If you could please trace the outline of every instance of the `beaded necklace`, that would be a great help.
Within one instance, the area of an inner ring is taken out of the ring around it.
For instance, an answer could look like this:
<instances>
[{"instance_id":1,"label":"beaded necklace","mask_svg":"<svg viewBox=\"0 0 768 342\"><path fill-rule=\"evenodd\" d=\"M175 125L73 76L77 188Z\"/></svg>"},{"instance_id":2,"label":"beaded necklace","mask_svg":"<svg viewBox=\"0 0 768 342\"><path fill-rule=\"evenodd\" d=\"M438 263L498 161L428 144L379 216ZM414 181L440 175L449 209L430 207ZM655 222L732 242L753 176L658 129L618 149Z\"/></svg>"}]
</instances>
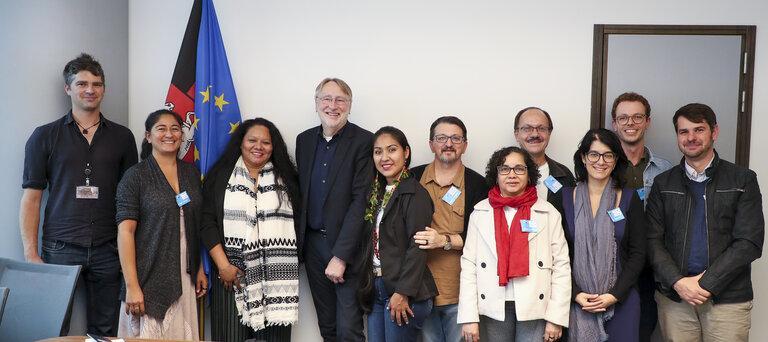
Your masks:
<instances>
[{"instance_id":1,"label":"beaded necklace","mask_svg":"<svg viewBox=\"0 0 768 342\"><path fill-rule=\"evenodd\" d=\"M374 254L379 258L378 242L379 238L374 220L374 213L378 214L379 209L383 211L392 195L402 179L408 178L408 169L404 167L397 179L393 181L393 186L391 190L386 191L383 197L381 205L379 205L378 194L381 188L381 185L379 181L379 177L377 176L372 187L370 201L370 207L366 210L365 221L372 223L373 234L372 235L372 242L374 250Z\"/></svg>"}]
</instances>

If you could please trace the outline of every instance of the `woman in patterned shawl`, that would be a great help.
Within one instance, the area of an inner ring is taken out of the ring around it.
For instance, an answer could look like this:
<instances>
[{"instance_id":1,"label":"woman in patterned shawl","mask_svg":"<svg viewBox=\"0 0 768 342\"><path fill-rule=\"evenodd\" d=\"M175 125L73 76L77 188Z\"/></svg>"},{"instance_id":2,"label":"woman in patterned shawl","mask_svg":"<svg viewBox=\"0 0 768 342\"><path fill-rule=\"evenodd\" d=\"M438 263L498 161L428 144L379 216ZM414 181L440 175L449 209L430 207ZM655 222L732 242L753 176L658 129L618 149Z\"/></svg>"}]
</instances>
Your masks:
<instances>
[{"instance_id":1,"label":"woman in patterned shawl","mask_svg":"<svg viewBox=\"0 0 768 342\"><path fill-rule=\"evenodd\" d=\"M218 274L219 281L213 281L211 307L213 340L240 341L251 338L269 341L290 341L290 326L298 321L298 260L294 222L294 210L298 208L299 190L295 167L288 154L286 145L279 131L272 122L260 117L242 122L233 134L222 156L205 177L201 237L215 264L211 273Z\"/></svg>"}]
</instances>

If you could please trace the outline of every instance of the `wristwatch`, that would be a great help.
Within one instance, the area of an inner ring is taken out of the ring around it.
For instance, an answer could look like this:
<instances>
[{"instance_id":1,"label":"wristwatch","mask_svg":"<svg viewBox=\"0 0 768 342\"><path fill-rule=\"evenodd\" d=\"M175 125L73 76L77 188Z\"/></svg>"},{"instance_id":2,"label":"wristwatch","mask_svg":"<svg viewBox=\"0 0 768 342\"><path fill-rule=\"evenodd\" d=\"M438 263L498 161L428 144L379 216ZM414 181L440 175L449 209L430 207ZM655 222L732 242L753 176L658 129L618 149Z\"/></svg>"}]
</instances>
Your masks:
<instances>
[{"instance_id":1,"label":"wristwatch","mask_svg":"<svg viewBox=\"0 0 768 342\"><path fill-rule=\"evenodd\" d=\"M443 248L445 250L451 250L452 246L451 242L450 235L446 234L445 236L446 240L446 242Z\"/></svg>"}]
</instances>

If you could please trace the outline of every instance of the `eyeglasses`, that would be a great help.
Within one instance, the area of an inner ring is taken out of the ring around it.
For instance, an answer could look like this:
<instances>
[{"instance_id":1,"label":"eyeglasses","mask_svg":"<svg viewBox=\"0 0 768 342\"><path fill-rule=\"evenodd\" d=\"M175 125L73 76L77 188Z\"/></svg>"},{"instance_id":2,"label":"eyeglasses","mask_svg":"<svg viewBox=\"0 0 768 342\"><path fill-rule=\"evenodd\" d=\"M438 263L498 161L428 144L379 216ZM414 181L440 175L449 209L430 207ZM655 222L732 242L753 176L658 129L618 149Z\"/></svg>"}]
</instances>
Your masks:
<instances>
[{"instance_id":1,"label":"eyeglasses","mask_svg":"<svg viewBox=\"0 0 768 342\"><path fill-rule=\"evenodd\" d=\"M525 175L527 171L527 167L522 165L518 165L514 167L510 168L509 166L503 165L499 165L501 166L497 166L497 170L498 174L503 175L507 175L512 171L514 170L514 173L518 175Z\"/></svg>"},{"instance_id":2,"label":"eyeglasses","mask_svg":"<svg viewBox=\"0 0 768 342\"><path fill-rule=\"evenodd\" d=\"M329 105L333 102L334 103L338 106L346 106L352 100L342 97L338 97L334 98L330 96L325 96L323 97L316 97L317 100L320 100L323 105Z\"/></svg>"},{"instance_id":3,"label":"eyeglasses","mask_svg":"<svg viewBox=\"0 0 768 342\"><path fill-rule=\"evenodd\" d=\"M586 158L589 162L594 163L598 162L601 157L603 158L604 162L608 163L612 163L616 161L617 155L616 153L611 152L599 153L595 151L590 151L586 153Z\"/></svg>"},{"instance_id":4,"label":"eyeglasses","mask_svg":"<svg viewBox=\"0 0 768 342\"><path fill-rule=\"evenodd\" d=\"M443 144L447 142L450 139L453 144L460 144L465 141L466 141L466 138L462 136L455 135L451 136L444 135L440 134L442 135L435 135L432 140L438 143Z\"/></svg>"},{"instance_id":5,"label":"eyeglasses","mask_svg":"<svg viewBox=\"0 0 768 342\"><path fill-rule=\"evenodd\" d=\"M536 126L538 127L530 126L522 126L515 129L521 131L522 131L527 134L535 131L541 134L550 132L553 128L546 126Z\"/></svg>"},{"instance_id":6,"label":"eyeglasses","mask_svg":"<svg viewBox=\"0 0 768 342\"><path fill-rule=\"evenodd\" d=\"M624 125L628 123L629 118L631 118L634 123L637 124L643 123L646 119L648 115L646 114L636 114L629 116L630 115L626 115L616 116L615 121L620 125Z\"/></svg>"}]
</instances>

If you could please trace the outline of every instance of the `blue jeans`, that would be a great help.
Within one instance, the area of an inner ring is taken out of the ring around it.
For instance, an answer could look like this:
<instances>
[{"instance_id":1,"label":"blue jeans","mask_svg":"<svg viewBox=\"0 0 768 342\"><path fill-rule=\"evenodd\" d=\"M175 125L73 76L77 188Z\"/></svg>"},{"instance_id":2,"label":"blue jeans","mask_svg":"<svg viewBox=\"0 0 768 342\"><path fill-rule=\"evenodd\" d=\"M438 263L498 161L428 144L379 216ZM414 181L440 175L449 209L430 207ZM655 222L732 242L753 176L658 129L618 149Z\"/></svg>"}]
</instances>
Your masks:
<instances>
[{"instance_id":1,"label":"blue jeans","mask_svg":"<svg viewBox=\"0 0 768 342\"><path fill-rule=\"evenodd\" d=\"M119 299L121 283L120 263L117 248L116 239L97 246L85 247L54 240L43 240L41 257L46 263L66 265L82 265L80 276L84 281L86 289L87 327L87 332L105 336L116 336L116 328L120 305ZM61 333L63 337L68 334L71 315L71 307L65 318Z\"/></svg>"},{"instance_id":2,"label":"blue jeans","mask_svg":"<svg viewBox=\"0 0 768 342\"><path fill-rule=\"evenodd\" d=\"M426 319L423 325L422 334L422 342L460 342L462 338L462 326L457 323L458 304L449 304L447 305L435 306L430 314Z\"/></svg>"},{"instance_id":3,"label":"blue jeans","mask_svg":"<svg viewBox=\"0 0 768 342\"><path fill-rule=\"evenodd\" d=\"M409 306L415 317L408 317L409 323L398 326L396 321L391 320L391 310L387 309L390 297L387 293L382 277L376 277L375 282L374 298L372 311L368 316L368 342L390 342L411 341L415 342L420 334L423 323L432 308L432 299L416 302L410 302Z\"/></svg>"}]
</instances>

